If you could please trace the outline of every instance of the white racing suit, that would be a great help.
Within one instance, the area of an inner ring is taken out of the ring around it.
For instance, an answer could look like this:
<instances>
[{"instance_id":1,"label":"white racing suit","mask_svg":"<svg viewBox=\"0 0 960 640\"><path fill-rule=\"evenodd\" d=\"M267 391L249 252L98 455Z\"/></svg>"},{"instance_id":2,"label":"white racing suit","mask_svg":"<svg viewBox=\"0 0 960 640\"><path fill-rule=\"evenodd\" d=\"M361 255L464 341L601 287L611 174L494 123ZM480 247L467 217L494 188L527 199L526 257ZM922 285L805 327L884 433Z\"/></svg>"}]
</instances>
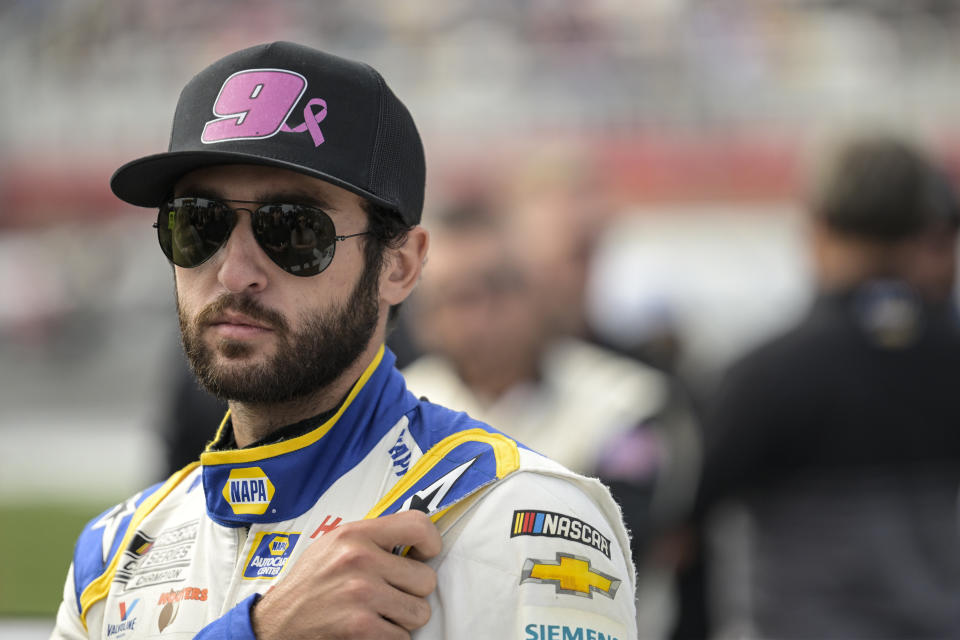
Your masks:
<instances>
[{"instance_id":1,"label":"white racing suit","mask_svg":"<svg viewBox=\"0 0 960 640\"><path fill-rule=\"evenodd\" d=\"M442 553L428 562L438 573L438 587L428 598L433 612L427 625L412 634L415 639L512 638L527 640L623 640L635 638L634 571L619 510L599 481L578 476L482 423L412 396L394 365L394 355L382 348L333 417L302 436L254 448L203 453L201 460L97 517L80 533L52 638L122 640L148 638L254 640L249 611L259 594L265 593L314 540L343 523L417 508L430 514L443 536Z\"/></svg>"}]
</instances>

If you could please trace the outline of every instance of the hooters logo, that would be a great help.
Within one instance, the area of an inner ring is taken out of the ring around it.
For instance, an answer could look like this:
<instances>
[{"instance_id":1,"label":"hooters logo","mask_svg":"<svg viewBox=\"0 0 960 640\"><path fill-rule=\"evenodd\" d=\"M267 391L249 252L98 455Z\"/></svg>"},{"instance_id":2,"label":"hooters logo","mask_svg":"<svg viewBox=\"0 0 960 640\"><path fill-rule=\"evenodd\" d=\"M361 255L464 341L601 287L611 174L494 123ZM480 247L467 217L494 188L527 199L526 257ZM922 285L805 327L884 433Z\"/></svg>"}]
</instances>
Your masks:
<instances>
[{"instance_id":1,"label":"hooters logo","mask_svg":"<svg viewBox=\"0 0 960 640\"><path fill-rule=\"evenodd\" d=\"M157 621L158 627L158 631L162 632L175 621L181 605L182 601L206 601L208 597L208 589L202 589L194 587L188 587L178 590L172 590L160 594L157 604L158 606L162 605Z\"/></svg>"},{"instance_id":2,"label":"hooters logo","mask_svg":"<svg viewBox=\"0 0 960 640\"><path fill-rule=\"evenodd\" d=\"M222 86L212 108L213 114L217 117L205 123L200 142L207 144L238 140L270 138L280 132L295 133L309 132L316 148L325 141L319 125L327 115L327 102L319 97L308 101L302 112L304 120L301 124L291 127L286 123L307 89L307 79L300 74L292 71L276 69L250 69L237 72L228 77Z\"/></svg>"}]
</instances>

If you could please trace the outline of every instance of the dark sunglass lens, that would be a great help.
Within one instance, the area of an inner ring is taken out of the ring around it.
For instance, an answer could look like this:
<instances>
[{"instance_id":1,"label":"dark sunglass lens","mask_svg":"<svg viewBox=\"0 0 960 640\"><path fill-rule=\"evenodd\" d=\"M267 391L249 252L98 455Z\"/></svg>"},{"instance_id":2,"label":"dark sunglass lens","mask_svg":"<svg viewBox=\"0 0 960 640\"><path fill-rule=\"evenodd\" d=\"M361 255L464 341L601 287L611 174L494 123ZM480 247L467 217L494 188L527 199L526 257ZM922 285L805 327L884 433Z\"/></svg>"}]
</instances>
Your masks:
<instances>
[{"instance_id":1,"label":"dark sunglass lens","mask_svg":"<svg viewBox=\"0 0 960 640\"><path fill-rule=\"evenodd\" d=\"M258 242L270 259L287 272L299 276L312 276L324 270L332 261L335 249L335 230L332 220L321 210L306 206L285 204L273 204L261 207L256 214L254 224L254 233Z\"/></svg>"},{"instance_id":2,"label":"dark sunglass lens","mask_svg":"<svg viewBox=\"0 0 960 640\"><path fill-rule=\"evenodd\" d=\"M234 215L227 207L215 201L201 198L176 198L161 209L158 219L158 235L161 247L167 257L176 265L187 268L198 266L210 258L223 244L233 227Z\"/></svg>"}]
</instances>

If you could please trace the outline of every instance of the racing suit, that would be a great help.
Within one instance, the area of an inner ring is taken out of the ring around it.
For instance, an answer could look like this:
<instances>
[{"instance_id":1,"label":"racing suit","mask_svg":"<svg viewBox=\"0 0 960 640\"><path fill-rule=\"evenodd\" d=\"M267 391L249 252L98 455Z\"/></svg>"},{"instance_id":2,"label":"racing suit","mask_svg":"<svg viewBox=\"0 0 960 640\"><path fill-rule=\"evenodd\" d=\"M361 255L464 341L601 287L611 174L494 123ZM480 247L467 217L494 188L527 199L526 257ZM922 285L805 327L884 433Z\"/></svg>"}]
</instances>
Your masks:
<instances>
[{"instance_id":1,"label":"racing suit","mask_svg":"<svg viewBox=\"0 0 960 640\"><path fill-rule=\"evenodd\" d=\"M429 514L442 533L443 551L427 563L438 572L438 588L428 597L432 612L429 623L412 634L417 639L484 637L495 638L605 640L635 638L634 572L620 512L601 483L573 473L480 422L409 394L391 353L382 347L334 415L303 435L252 448L205 452L200 460L92 520L79 537L52 638L58 639L221 638L253 640L249 609L284 573L313 541L343 523L417 508Z\"/></svg>"}]
</instances>

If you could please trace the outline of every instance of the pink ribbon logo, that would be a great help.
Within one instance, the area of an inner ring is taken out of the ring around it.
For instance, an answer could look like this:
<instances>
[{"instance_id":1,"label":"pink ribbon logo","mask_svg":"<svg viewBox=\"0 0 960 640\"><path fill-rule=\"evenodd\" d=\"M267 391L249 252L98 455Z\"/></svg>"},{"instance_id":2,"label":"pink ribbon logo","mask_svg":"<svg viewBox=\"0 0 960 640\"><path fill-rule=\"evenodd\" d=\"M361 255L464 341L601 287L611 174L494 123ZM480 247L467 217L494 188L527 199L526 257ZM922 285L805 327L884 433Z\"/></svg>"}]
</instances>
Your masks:
<instances>
[{"instance_id":1,"label":"pink ribbon logo","mask_svg":"<svg viewBox=\"0 0 960 640\"><path fill-rule=\"evenodd\" d=\"M281 131L286 132L302 133L309 130L315 146L320 146L324 141L324 137L318 124L323 121L327 114L327 105L324 99L315 98L310 100L304 108L304 123L292 128L285 124L281 127ZM319 111L314 112L314 106L320 106Z\"/></svg>"}]
</instances>

